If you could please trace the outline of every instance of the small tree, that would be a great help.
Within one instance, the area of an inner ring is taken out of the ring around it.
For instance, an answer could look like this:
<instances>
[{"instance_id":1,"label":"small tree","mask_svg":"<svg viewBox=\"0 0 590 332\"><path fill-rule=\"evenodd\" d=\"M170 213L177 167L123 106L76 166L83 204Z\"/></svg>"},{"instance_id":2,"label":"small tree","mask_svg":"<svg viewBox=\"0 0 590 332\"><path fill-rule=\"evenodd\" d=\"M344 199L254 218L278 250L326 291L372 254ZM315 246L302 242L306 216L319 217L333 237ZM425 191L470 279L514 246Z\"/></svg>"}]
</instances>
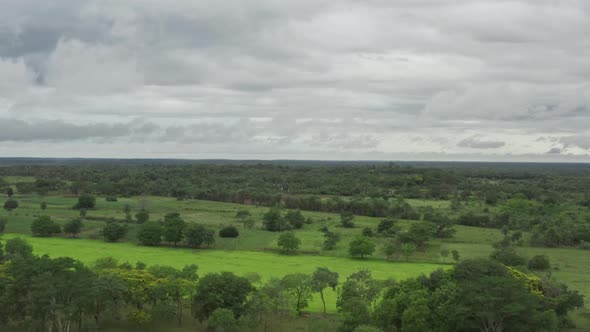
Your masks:
<instances>
[{"instance_id":1,"label":"small tree","mask_svg":"<svg viewBox=\"0 0 590 332\"><path fill-rule=\"evenodd\" d=\"M79 210L79 214L81 218L85 218L87 215L87 210L86 208L82 208Z\"/></svg>"},{"instance_id":2,"label":"small tree","mask_svg":"<svg viewBox=\"0 0 590 332\"><path fill-rule=\"evenodd\" d=\"M235 218L241 221L246 220L244 219L249 219L251 218L251 214L249 210L243 209L241 209L236 212Z\"/></svg>"},{"instance_id":3,"label":"small tree","mask_svg":"<svg viewBox=\"0 0 590 332\"><path fill-rule=\"evenodd\" d=\"M225 226L227 227L223 227L219 232L219 236L222 238L236 238L239 236L239 232L237 228L234 226Z\"/></svg>"},{"instance_id":4,"label":"small tree","mask_svg":"<svg viewBox=\"0 0 590 332\"><path fill-rule=\"evenodd\" d=\"M324 267L318 267L313 274L311 280L311 287L314 292L319 292L323 305L323 313L326 317L326 305L324 295L324 289L331 288L335 291L338 284L338 278L339 276L337 272L334 272Z\"/></svg>"},{"instance_id":5,"label":"small tree","mask_svg":"<svg viewBox=\"0 0 590 332\"><path fill-rule=\"evenodd\" d=\"M214 329L215 332L231 332L238 331L238 325L233 313L231 310L223 308L219 308L214 310L209 318L207 322L209 327Z\"/></svg>"},{"instance_id":6,"label":"small tree","mask_svg":"<svg viewBox=\"0 0 590 332\"><path fill-rule=\"evenodd\" d=\"M362 235L365 236L369 237L373 237L374 235L373 229L369 227L365 227L362 232Z\"/></svg>"},{"instance_id":7,"label":"small tree","mask_svg":"<svg viewBox=\"0 0 590 332\"><path fill-rule=\"evenodd\" d=\"M96 197L92 195L87 194L83 194L78 197L78 202L75 207L77 208L75 209L94 209L96 205Z\"/></svg>"},{"instance_id":8,"label":"small tree","mask_svg":"<svg viewBox=\"0 0 590 332\"><path fill-rule=\"evenodd\" d=\"M534 270L546 270L550 268L550 263L549 258L545 255L535 255L528 261L527 265L529 269Z\"/></svg>"},{"instance_id":9,"label":"small tree","mask_svg":"<svg viewBox=\"0 0 590 332\"><path fill-rule=\"evenodd\" d=\"M162 233L163 232L162 227L159 223L155 222L147 222L140 227L137 234L137 238L142 245L151 246L156 246L161 243Z\"/></svg>"},{"instance_id":10,"label":"small tree","mask_svg":"<svg viewBox=\"0 0 590 332\"><path fill-rule=\"evenodd\" d=\"M31 233L35 236L44 237L48 237L57 234L61 233L61 229L59 225L54 222L49 216L40 216L35 219L31 225Z\"/></svg>"},{"instance_id":11,"label":"small tree","mask_svg":"<svg viewBox=\"0 0 590 332\"><path fill-rule=\"evenodd\" d=\"M40 206L41 210L46 210L47 208L47 204L44 200L43 202L41 202Z\"/></svg>"},{"instance_id":12,"label":"small tree","mask_svg":"<svg viewBox=\"0 0 590 332\"><path fill-rule=\"evenodd\" d=\"M284 217L286 221L290 224L292 228L297 229L299 229L303 227L305 223L305 217L304 217L299 209L295 210L291 210L286 213Z\"/></svg>"},{"instance_id":13,"label":"small tree","mask_svg":"<svg viewBox=\"0 0 590 332\"><path fill-rule=\"evenodd\" d=\"M280 232L288 229L287 223L281 214L280 209L276 208L271 208L268 212L264 214L263 219L263 225L266 230L272 231L276 231Z\"/></svg>"},{"instance_id":14,"label":"small tree","mask_svg":"<svg viewBox=\"0 0 590 332\"><path fill-rule=\"evenodd\" d=\"M209 229L202 225L194 223L190 223L184 230L184 237L187 244L192 247L210 246L214 244L215 240L215 230Z\"/></svg>"},{"instance_id":15,"label":"small tree","mask_svg":"<svg viewBox=\"0 0 590 332\"><path fill-rule=\"evenodd\" d=\"M165 216L163 224L163 234L164 240L168 242L172 242L175 246L181 241L183 237L183 233L186 226L185 222L178 213L170 213Z\"/></svg>"},{"instance_id":16,"label":"small tree","mask_svg":"<svg viewBox=\"0 0 590 332\"><path fill-rule=\"evenodd\" d=\"M83 224L81 219L75 219L71 220L64 225L64 233L69 234L70 234L72 238L75 238L81 231Z\"/></svg>"},{"instance_id":17,"label":"small tree","mask_svg":"<svg viewBox=\"0 0 590 332\"><path fill-rule=\"evenodd\" d=\"M295 308L298 314L300 315L303 309L307 307L309 301L312 297L311 278L309 275L302 273L296 273L294 274L288 274L284 276L281 280L282 285L294 296L295 300Z\"/></svg>"},{"instance_id":18,"label":"small tree","mask_svg":"<svg viewBox=\"0 0 590 332\"><path fill-rule=\"evenodd\" d=\"M341 214L341 219L340 219L342 227L349 228L354 228L355 226L354 220L354 216L353 214L349 212L346 212Z\"/></svg>"},{"instance_id":19,"label":"small tree","mask_svg":"<svg viewBox=\"0 0 590 332\"><path fill-rule=\"evenodd\" d=\"M366 256L372 255L375 251L376 245L373 239L365 236L359 236L350 242L349 247L349 255L353 257L360 257L362 260Z\"/></svg>"},{"instance_id":20,"label":"small tree","mask_svg":"<svg viewBox=\"0 0 590 332\"><path fill-rule=\"evenodd\" d=\"M404 243L402 244L400 249L406 260L407 262L409 259L409 257L415 253L417 249L417 247L414 243L408 242L410 243Z\"/></svg>"},{"instance_id":21,"label":"small tree","mask_svg":"<svg viewBox=\"0 0 590 332\"><path fill-rule=\"evenodd\" d=\"M333 250L340 239L340 237L338 233L334 233L328 230L327 229L324 233L324 238L323 249L326 250Z\"/></svg>"},{"instance_id":22,"label":"small tree","mask_svg":"<svg viewBox=\"0 0 590 332\"><path fill-rule=\"evenodd\" d=\"M440 253L440 255L443 259L444 260L449 256L450 252L447 248L441 248Z\"/></svg>"},{"instance_id":23,"label":"small tree","mask_svg":"<svg viewBox=\"0 0 590 332\"><path fill-rule=\"evenodd\" d=\"M148 211L144 209L142 209L136 213L135 217L138 224L143 224L149 221L150 216Z\"/></svg>"},{"instance_id":24,"label":"small tree","mask_svg":"<svg viewBox=\"0 0 590 332\"><path fill-rule=\"evenodd\" d=\"M14 191L12 187L11 188L10 186L6 188L6 195L9 197L7 198L11 198L14 194Z\"/></svg>"},{"instance_id":25,"label":"small tree","mask_svg":"<svg viewBox=\"0 0 590 332\"><path fill-rule=\"evenodd\" d=\"M4 217L0 217L0 234L4 232L5 230L6 224L7 226L8 219Z\"/></svg>"},{"instance_id":26,"label":"small tree","mask_svg":"<svg viewBox=\"0 0 590 332\"><path fill-rule=\"evenodd\" d=\"M19 205L18 201L15 200L11 198L4 203L4 209L11 214L13 210L17 209Z\"/></svg>"},{"instance_id":27,"label":"small tree","mask_svg":"<svg viewBox=\"0 0 590 332\"><path fill-rule=\"evenodd\" d=\"M299 247L301 243L301 241L297 238L293 232L285 232L279 236L277 243L278 245L281 249L283 253L287 254L291 254L295 252Z\"/></svg>"},{"instance_id":28,"label":"small tree","mask_svg":"<svg viewBox=\"0 0 590 332\"><path fill-rule=\"evenodd\" d=\"M452 257L455 262L458 262L460 258L460 255L458 251L456 250L452 250L451 253Z\"/></svg>"},{"instance_id":29,"label":"small tree","mask_svg":"<svg viewBox=\"0 0 590 332\"><path fill-rule=\"evenodd\" d=\"M245 218L242 222L244 228L249 229L251 229L255 227L256 221L254 219L250 218L246 219Z\"/></svg>"},{"instance_id":30,"label":"small tree","mask_svg":"<svg viewBox=\"0 0 590 332\"><path fill-rule=\"evenodd\" d=\"M104 227L102 231L103 236L106 242L116 242L126 236L127 230L128 230L126 225L122 225L115 222L108 222Z\"/></svg>"}]
</instances>

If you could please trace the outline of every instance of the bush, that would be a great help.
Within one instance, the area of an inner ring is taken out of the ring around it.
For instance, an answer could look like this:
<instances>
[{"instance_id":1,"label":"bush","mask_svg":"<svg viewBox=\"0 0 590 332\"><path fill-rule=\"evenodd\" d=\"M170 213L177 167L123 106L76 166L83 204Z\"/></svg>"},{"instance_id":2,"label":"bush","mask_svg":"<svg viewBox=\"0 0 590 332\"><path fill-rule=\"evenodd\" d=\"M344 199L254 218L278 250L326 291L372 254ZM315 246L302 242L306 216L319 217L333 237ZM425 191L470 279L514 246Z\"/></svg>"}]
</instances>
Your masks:
<instances>
[{"instance_id":1,"label":"bush","mask_svg":"<svg viewBox=\"0 0 590 332\"><path fill-rule=\"evenodd\" d=\"M374 236L374 234L373 230L369 227L365 227L362 232L362 234L363 236L372 237Z\"/></svg>"},{"instance_id":2,"label":"bush","mask_svg":"<svg viewBox=\"0 0 590 332\"><path fill-rule=\"evenodd\" d=\"M105 200L108 202L117 202L118 200L119 199L115 196L107 196Z\"/></svg>"},{"instance_id":3,"label":"bush","mask_svg":"<svg viewBox=\"0 0 590 332\"><path fill-rule=\"evenodd\" d=\"M74 207L74 209L93 209L96 205L96 199L94 196L87 194L83 194L78 197L78 202Z\"/></svg>"},{"instance_id":4,"label":"bush","mask_svg":"<svg viewBox=\"0 0 590 332\"><path fill-rule=\"evenodd\" d=\"M234 226L226 226L219 231L219 236L223 238L236 238L239 236L239 232L237 228Z\"/></svg>"},{"instance_id":5,"label":"bush","mask_svg":"<svg viewBox=\"0 0 590 332\"><path fill-rule=\"evenodd\" d=\"M31 225L31 231L33 236L48 237L57 234L61 233L61 227L57 224L48 216L40 216L35 219Z\"/></svg>"},{"instance_id":6,"label":"bush","mask_svg":"<svg viewBox=\"0 0 590 332\"><path fill-rule=\"evenodd\" d=\"M117 241L125 236L127 232L127 227L126 225L122 225L115 222L108 222L104 227L102 231L103 236L105 241L110 242L117 242Z\"/></svg>"},{"instance_id":7,"label":"bush","mask_svg":"<svg viewBox=\"0 0 590 332\"><path fill-rule=\"evenodd\" d=\"M549 258L545 255L538 255L534 256L530 259L529 260L527 264L528 268L532 270L545 270L550 269L550 263Z\"/></svg>"}]
</instances>

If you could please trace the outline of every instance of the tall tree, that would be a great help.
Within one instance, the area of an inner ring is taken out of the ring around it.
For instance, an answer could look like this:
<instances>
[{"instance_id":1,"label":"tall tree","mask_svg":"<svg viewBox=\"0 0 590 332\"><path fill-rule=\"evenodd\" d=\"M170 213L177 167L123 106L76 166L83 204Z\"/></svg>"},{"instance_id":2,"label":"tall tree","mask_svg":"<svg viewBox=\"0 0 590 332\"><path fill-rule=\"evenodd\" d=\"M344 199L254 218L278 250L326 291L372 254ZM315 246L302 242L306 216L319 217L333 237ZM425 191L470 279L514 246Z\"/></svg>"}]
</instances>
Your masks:
<instances>
[{"instance_id":1,"label":"tall tree","mask_svg":"<svg viewBox=\"0 0 590 332\"><path fill-rule=\"evenodd\" d=\"M311 287L314 292L319 292L322 301L323 307L323 313L326 317L326 304L324 294L324 290L329 287L335 291L338 284L338 278L339 276L337 272L332 271L327 268L323 267L318 267L312 275L311 282Z\"/></svg>"}]
</instances>

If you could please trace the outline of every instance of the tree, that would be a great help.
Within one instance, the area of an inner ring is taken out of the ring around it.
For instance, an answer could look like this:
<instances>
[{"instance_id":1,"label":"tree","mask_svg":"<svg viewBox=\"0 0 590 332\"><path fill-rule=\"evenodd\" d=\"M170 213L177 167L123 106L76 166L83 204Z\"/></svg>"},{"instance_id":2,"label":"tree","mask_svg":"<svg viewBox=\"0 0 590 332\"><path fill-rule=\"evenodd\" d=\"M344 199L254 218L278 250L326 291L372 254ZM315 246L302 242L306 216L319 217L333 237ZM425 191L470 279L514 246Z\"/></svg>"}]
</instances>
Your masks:
<instances>
[{"instance_id":1,"label":"tree","mask_svg":"<svg viewBox=\"0 0 590 332\"><path fill-rule=\"evenodd\" d=\"M6 259L11 259L18 256L25 258L31 257L33 254L33 249L31 245L23 239L19 238L14 238L6 241L5 246L5 253Z\"/></svg>"},{"instance_id":2,"label":"tree","mask_svg":"<svg viewBox=\"0 0 590 332\"><path fill-rule=\"evenodd\" d=\"M276 231L280 232L286 230L288 227L286 222L281 213L280 209L276 208L272 208L263 215L263 225L266 230L272 231Z\"/></svg>"},{"instance_id":3,"label":"tree","mask_svg":"<svg viewBox=\"0 0 590 332\"><path fill-rule=\"evenodd\" d=\"M6 188L6 194L8 198L12 198L13 194L14 196L14 191L12 187L11 188L10 186Z\"/></svg>"},{"instance_id":4,"label":"tree","mask_svg":"<svg viewBox=\"0 0 590 332\"><path fill-rule=\"evenodd\" d=\"M452 257L455 262L458 262L460 258L460 255L458 251L456 250L452 250L451 253Z\"/></svg>"},{"instance_id":5,"label":"tree","mask_svg":"<svg viewBox=\"0 0 590 332\"><path fill-rule=\"evenodd\" d=\"M317 267L312 276L311 281L311 285L312 291L320 293L320 297L322 301L323 305L323 313L326 317L326 305L324 295L324 289L331 288L335 291L338 284L338 278L339 276L337 272L334 272L324 267Z\"/></svg>"},{"instance_id":6,"label":"tree","mask_svg":"<svg viewBox=\"0 0 590 332\"><path fill-rule=\"evenodd\" d=\"M238 325L233 313L231 310L223 308L219 308L214 310L208 320L209 327L213 328L215 332L233 332L238 330Z\"/></svg>"},{"instance_id":7,"label":"tree","mask_svg":"<svg viewBox=\"0 0 590 332\"><path fill-rule=\"evenodd\" d=\"M149 221L150 216L148 211L144 209L142 209L136 213L135 217L138 224L143 224Z\"/></svg>"},{"instance_id":8,"label":"tree","mask_svg":"<svg viewBox=\"0 0 590 332\"><path fill-rule=\"evenodd\" d=\"M396 221L394 219L390 218L386 218L386 219L381 220L377 228L377 233L382 236L388 237L392 237L396 235L400 230L400 227L396 225Z\"/></svg>"},{"instance_id":9,"label":"tree","mask_svg":"<svg viewBox=\"0 0 590 332\"><path fill-rule=\"evenodd\" d=\"M401 244L401 251L407 261L408 261L410 256L414 254L416 252L417 248L415 244L410 242L411 243L405 243Z\"/></svg>"},{"instance_id":10,"label":"tree","mask_svg":"<svg viewBox=\"0 0 590 332\"><path fill-rule=\"evenodd\" d=\"M184 230L184 237L187 244L192 247L199 247L203 246L210 247L215 243L215 239L214 235L215 231L211 229L209 229L202 225L194 223L190 223Z\"/></svg>"},{"instance_id":11,"label":"tree","mask_svg":"<svg viewBox=\"0 0 590 332\"><path fill-rule=\"evenodd\" d=\"M341 220L341 226L347 228L353 228L355 227L354 218L355 218L353 214L349 212L344 212L346 213L342 213L340 217L341 217L340 222Z\"/></svg>"},{"instance_id":12,"label":"tree","mask_svg":"<svg viewBox=\"0 0 590 332\"><path fill-rule=\"evenodd\" d=\"M362 235L368 237L373 237L374 235L373 229L369 227L365 227L362 232Z\"/></svg>"},{"instance_id":13,"label":"tree","mask_svg":"<svg viewBox=\"0 0 590 332\"><path fill-rule=\"evenodd\" d=\"M92 195L88 194L83 194L78 197L78 203L75 205L76 209L84 209L88 210L90 209L94 209L96 205L96 197Z\"/></svg>"},{"instance_id":14,"label":"tree","mask_svg":"<svg viewBox=\"0 0 590 332\"><path fill-rule=\"evenodd\" d=\"M285 232L280 235L277 241L277 245L280 247L282 252L286 254L291 254L295 252L299 247L301 243L301 241L297 238L293 232Z\"/></svg>"},{"instance_id":15,"label":"tree","mask_svg":"<svg viewBox=\"0 0 590 332\"><path fill-rule=\"evenodd\" d=\"M87 209L85 208L81 208L79 211L80 218L85 218L87 215Z\"/></svg>"},{"instance_id":16,"label":"tree","mask_svg":"<svg viewBox=\"0 0 590 332\"><path fill-rule=\"evenodd\" d=\"M408 231L400 233L398 237L401 243L407 243L412 242L418 247L423 247L427 241L433 237L434 233L434 226L431 222L423 221L418 221L412 223Z\"/></svg>"},{"instance_id":17,"label":"tree","mask_svg":"<svg viewBox=\"0 0 590 332\"><path fill-rule=\"evenodd\" d=\"M536 255L529 259L529 260L527 264L528 268L532 270L547 270L551 267L549 259L546 255Z\"/></svg>"},{"instance_id":18,"label":"tree","mask_svg":"<svg viewBox=\"0 0 590 332\"><path fill-rule=\"evenodd\" d=\"M8 222L8 219L4 217L0 217L0 234L4 232L5 230L5 228Z\"/></svg>"},{"instance_id":19,"label":"tree","mask_svg":"<svg viewBox=\"0 0 590 332\"><path fill-rule=\"evenodd\" d=\"M235 218L242 221L246 219L250 219L251 218L251 214L249 210L243 209L241 209L236 212Z\"/></svg>"},{"instance_id":20,"label":"tree","mask_svg":"<svg viewBox=\"0 0 590 332\"><path fill-rule=\"evenodd\" d=\"M5 210L12 214L12 211L18 208L19 205L17 200L12 199L8 199L4 204L4 206L3 206Z\"/></svg>"},{"instance_id":21,"label":"tree","mask_svg":"<svg viewBox=\"0 0 590 332\"><path fill-rule=\"evenodd\" d=\"M323 249L326 250L333 250L340 239L340 237L338 233L334 233L326 229L324 233L324 238Z\"/></svg>"},{"instance_id":22,"label":"tree","mask_svg":"<svg viewBox=\"0 0 590 332\"><path fill-rule=\"evenodd\" d=\"M83 224L81 219L76 218L71 220L65 224L63 229L65 234L70 234L72 238L76 237L81 231Z\"/></svg>"},{"instance_id":23,"label":"tree","mask_svg":"<svg viewBox=\"0 0 590 332\"><path fill-rule=\"evenodd\" d=\"M281 282L288 291L294 296L295 300L295 308L298 314L300 315L303 309L307 307L309 300L311 300L312 296L311 279L309 275L302 273L297 273L293 274L287 274L282 278Z\"/></svg>"},{"instance_id":24,"label":"tree","mask_svg":"<svg viewBox=\"0 0 590 332\"><path fill-rule=\"evenodd\" d=\"M236 238L239 236L239 232L237 228L234 226L230 226L232 225L224 227L219 231L219 236L223 238Z\"/></svg>"},{"instance_id":25,"label":"tree","mask_svg":"<svg viewBox=\"0 0 590 332\"><path fill-rule=\"evenodd\" d=\"M353 331L358 325L369 324L371 320L370 312L370 308L378 296L381 288L378 282L372 278L370 270L361 270L350 275L343 284L338 295L337 304L338 311L342 314L343 328L347 331Z\"/></svg>"},{"instance_id":26,"label":"tree","mask_svg":"<svg viewBox=\"0 0 590 332\"><path fill-rule=\"evenodd\" d=\"M434 224L434 229L433 233L434 237L439 238L449 238L453 236L456 231L453 227L455 223L452 219L447 216L440 213L433 213L425 215L424 219L429 221Z\"/></svg>"},{"instance_id":27,"label":"tree","mask_svg":"<svg viewBox=\"0 0 590 332\"><path fill-rule=\"evenodd\" d=\"M57 234L61 233L61 227L57 224L48 216L40 216L35 219L31 225L31 232L33 236L48 237Z\"/></svg>"},{"instance_id":28,"label":"tree","mask_svg":"<svg viewBox=\"0 0 590 332\"><path fill-rule=\"evenodd\" d=\"M40 206L41 210L46 210L47 208L47 204L44 200L43 202L41 202Z\"/></svg>"},{"instance_id":29,"label":"tree","mask_svg":"<svg viewBox=\"0 0 590 332\"><path fill-rule=\"evenodd\" d=\"M244 305L249 295L254 289L250 282L245 278L237 276L230 272L222 272L209 274L200 279L197 285L196 292L192 299L193 316L200 321L208 319L215 310L219 308L231 310L236 318L240 316L244 309Z\"/></svg>"},{"instance_id":30,"label":"tree","mask_svg":"<svg viewBox=\"0 0 590 332\"><path fill-rule=\"evenodd\" d=\"M304 217L299 209L295 210L291 210L286 213L284 217L286 221L290 224L292 228L297 229L299 229L303 227L305 223L305 217Z\"/></svg>"},{"instance_id":31,"label":"tree","mask_svg":"<svg viewBox=\"0 0 590 332\"><path fill-rule=\"evenodd\" d=\"M163 234L164 240L168 242L172 242L175 246L181 241L183 237L183 233L186 226L185 222L178 213L170 213L165 216L163 224Z\"/></svg>"},{"instance_id":32,"label":"tree","mask_svg":"<svg viewBox=\"0 0 590 332\"><path fill-rule=\"evenodd\" d=\"M141 225L139 229L137 234L137 238L142 245L151 246L158 246L161 242L163 230L161 225L156 222L148 222L142 225Z\"/></svg>"},{"instance_id":33,"label":"tree","mask_svg":"<svg viewBox=\"0 0 590 332\"><path fill-rule=\"evenodd\" d=\"M121 239L124 238L127 233L128 229L126 225L122 225L118 223L114 222L107 222L102 231L103 236L106 242L116 242Z\"/></svg>"},{"instance_id":34,"label":"tree","mask_svg":"<svg viewBox=\"0 0 590 332\"><path fill-rule=\"evenodd\" d=\"M358 236L350 242L349 247L349 255L353 257L359 257L362 259L373 254L375 250L376 246L375 242L371 238L364 236Z\"/></svg>"}]
</instances>

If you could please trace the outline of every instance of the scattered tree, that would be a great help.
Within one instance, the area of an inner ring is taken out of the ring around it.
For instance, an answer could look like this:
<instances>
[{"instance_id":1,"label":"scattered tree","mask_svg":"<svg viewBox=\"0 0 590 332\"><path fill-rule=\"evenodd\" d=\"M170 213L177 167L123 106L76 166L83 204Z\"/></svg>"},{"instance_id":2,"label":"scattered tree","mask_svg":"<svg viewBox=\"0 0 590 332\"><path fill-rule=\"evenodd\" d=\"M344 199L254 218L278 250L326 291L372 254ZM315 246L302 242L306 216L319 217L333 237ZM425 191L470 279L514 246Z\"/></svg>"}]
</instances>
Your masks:
<instances>
[{"instance_id":1,"label":"scattered tree","mask_svg":"<svg viewBox=\"0 0 590 332\"><path fill-rule=\"evenodd\" d=\"M61 227L56 223L48 216L40 216L35 219L31 225L31 232L33 236L46 237L52 236L52 235L61 233Z\"/></svg>"},{"instance_id":2,"label":"scattered tree","mask_svg":"<svg viewBox=\"0 0 590 332\"><path fill-rule=\"evenodd\" d=\"M8 198L12 198L13 194L14 196L14 191L12 187L11 188L10 186L6 188L6 194Z\"/></svg>"},{"instance_id":3,"label":"scattered tree","mask_svg":"<svg viewBox=\"0 0 590 332\"><path fill-rule=\"evenodd\" d=\"M40 207L42 211L43 209L43 211L47 209L47 204L44 200L42 203L41 201Z\"/></svg>"},{"instance_id":4,"label":"scattered tree","mask_svg":"<svg viewBox=\"0 0 590 332\"><path fill-rule=\"evenodd\" d=\"M78 197L78 202L75 206L75 209L85 209L87 210L94 209L96 205L96 197L92 195L87 194L83 194Z\"/></svg>"},{"instance_id":5,"label":"scattered tree","mask_svg":"<svg viewBox=\"0 0 590 332\"><path fill-rule=\"evenodd\" d=\"M263 225L266 230L272 231L276 231L280 232L288 229L288 225L282 215L280 209L276 208L272 208L264 214L263 219Z\"/></svg>"},{"instance_id":6,"label":"scattered tree","mask_svg":"<svg viewBox=\"0 0 590 332\"><path fill-rule=\"evenodd\" d=\"M219 308L214 310L208 319L208 326L216 332L231 332L238 331L238 325L234 314L231 310L223 308Z\"/></svg>"},{"instance_id":7,"label":"scattered tree","mask_svg":"<svg viewBox=\"0 0 590 332\"><path fill-rule=\"evenodd\" d=\"M148 211L144 209L140 209L135 215L136 221L138 224L143 224L149 221L150 216Z\"/></svg>"},{"instance_id":8,"label":"scattered tree","mask_svg":"<svg viewBox=\"0 0 590 332\"><path fill-rule=\"evenodd\" d=\"M337 272L334 272L324 267L318 267L314 272L311 279L311 285L312 291L320 293L320 297L322 301L323 305L323 313L326 317L326 305L324 295L324 289L331 288L335 291L338 284L338 278L339 276Z\"/></svg>"},{"instance_id":9,"label":"scattered tree","mask_svg":"<svg viewBox=\"0 0 590 332\"><path fill-rule=\"evenodd\" d=\"M178 213L169 213L164 217L163 226L163 236L165 241L170 242L175 246L182 240L184 231L186 224L184 220L180 216Z\"/></svg>"},{"instance_id":10,"label":"scattered tree","mask_svg":"<svg viewBox=\"0 0 590 332\"><path fill-rule=\"evenodd\" d=\"M223 272L208 274L200 279L197 285L195 294L192 299L193 316L200 321L208 319L215 310L220 308L232 310L234 317L239 317L244 310L244 305L249 295L254 289L250 282L245 278L237 276L230 272Z\"/></svg>"},{"instance_id":11,"label":"scattered tree","mask_svg":"<svg viewBox=\"0 0 590 332\"><path fill-rule=\"evenodd\" d=\"M341 222L341 226L347 228L354 228L355 226L354 220L354 216L353 214L349 212L344 212L346 213L342 213L340 217L341 217L340 222Z\"/></svg>"},{"instance_id":12,"label":"scattered tree","mask_svg":"<svg viewBox=\"0 0 590 332\"><path fill-rule=\"evenodd\" d=\"M238 229L234 226L233 226L229 225L231 226L226 226L222 228L219 232L219 236L222 238L235 238L239 237L239 233Z\"/></svg>"},{"instance_id":13,"label":"scattered tree","mask_svg":"<svg viewBox=\"0 0 590 332\"><path fill-rule=\"evenodd\" d=\"M128 229L126 225L122 225L118 223L114 222L107 222L102 231L102 234L106 242L116 242L121 239L124 238L127 233Z\"/></svg>"},{"instance_id":14,"label":"scattered tree","mask_svg":"<svg viewBox=\"0 0 590 332\"><path fill-rule=\"evenodd\" d=\"M301 243L301 242L296 236L293 232L283 232L279 237L277 243L283 253L287 254L291 254L295 252L299 247Z\"/></svg>"},{"instance_id":15,"label":"scattered tree","mask_svg":"<svg viewBox=\"0 0 590 332\"><path fill-rule=\"evenodd\" d=\"M202 246L211 247L215 242L215 230L209 229L202 225L194 223L190 223L185 229L184 233L184 237L186 242L189 246L197 248Z\"/></svg>"},{"instance_id":16,"label":"scattered tree","mask_svg":"<svg viewBox=\"0 0 590 332\"><path fill-rule=\"evenodd\" d=\"M299 229L303 227L305 223L305 217L304 217L299 209L295 210L291 210L286 213L284 217L286 221L290 224L291 227L295 229Z\"/></svg>"},{"instance_id":17,"label":"scattered tree","mask_svg":"<svg viewBox=\"0 0 590 332\"><path fill-rule=\"evenodd\" d=\"M349 247L349 255L353 257L359 257L362 259L373 254L375 250L376 246L374 240L368 237L364 236L358 236L350 242Z\"/></svg>"},{"instance_id":18,"label":"scattered tree","mask_svg":"<svg viewBox=\"0 0 590 332\"><path fill-rule=\"evenodd\" d=\"M142 245L151 246L155 246L160 245L163 231L162 227L159 223L155 222L148 222L142 225L141 225L139 229L137 234L137 238Z\"/></svg>"},{"instance_id":19,"label":"scattered tree","mask_svg":"<svg viewBox=\"0 0 590 332\"><path fill-rule=\"evenodd\" d=\"M4 232L5 230L5 228L8 222L8 219L4 217L0 217L0 234Z\"/></svg>"},{"instance_id":20,"label":"scattered tree","mask_svg":"<svg viewBox=\"0 0 590 332\"><path fill-rule=\"evenodd\" d=\"M414 243L409 242L409 243L402 243L400 249L406 260L407 261L408 261L410 256L411 256L416 252L417 248L417 247Z\"/></svg>"},{"instance_id":21,"label":"scattered tree","mask_svg":"<svg viewBox=\"0 0 590 332\"><path fill-rule=\"evenodd\" d=\"M65 224L63 229L65 234L70 234L71 237L74 238L80 233L82 228L83 224L81 219L76 218L69 221Z\"/></svg>"},{"instance_id":22,"label":"scattered tree","mask_svg":"<svg viewBox=\"0 0 590 332\"><path fill-rule=\"evenodd\" d=\"M298 314L300 315L303 309L307 307L309 301L312 297L311 278L309 275L302 273L297 273L293 274L288 274L283 277L281 281L284 286L295 298L295 308Z\"/></svg>"},{"instance_id":23,"label":"scattered tree","mask_svg":"<svg viewBox=\"0 0 590 332\"><path fill-rule=\"evenodd\" d=\"M10 198L5 202L3 208L7 211L11 214L12 214L12 211L18 208L19 204L17 203L19 202L14 199Z\"/></svg>"}]
</instances>

